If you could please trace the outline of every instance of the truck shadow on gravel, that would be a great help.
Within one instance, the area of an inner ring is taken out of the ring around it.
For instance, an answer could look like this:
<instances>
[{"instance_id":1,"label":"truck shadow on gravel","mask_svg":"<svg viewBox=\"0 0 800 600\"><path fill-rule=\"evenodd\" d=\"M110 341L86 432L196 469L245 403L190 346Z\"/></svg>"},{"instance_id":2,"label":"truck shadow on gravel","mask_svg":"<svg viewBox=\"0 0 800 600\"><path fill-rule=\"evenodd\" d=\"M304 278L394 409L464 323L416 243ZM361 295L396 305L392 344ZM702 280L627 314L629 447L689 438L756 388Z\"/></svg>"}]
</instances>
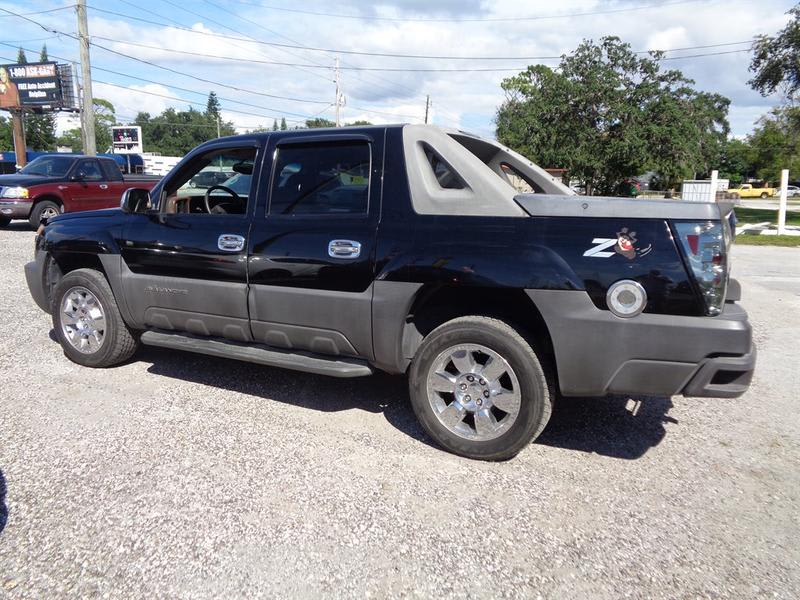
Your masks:
<instances>
[{"instance_id":1,"label":"truck shadow on gravel","mask_svg":"<svg viewBox=\"0 0 800 600\"><path fill-rule=\"evenodd\" d=\"M665 423L677 423L677 420L667 414L673 405L670 397L661 396L632 398L628 396L613 395L608 397L586 398L575 398L559 397L554 407L550 422L538 439L536 443L559 448L588 452L610 457L631 460L639 458L662 441L666 434Z\"/></svg>"},{"instance_id":2,"label":"truck shadow on gravel","mask_svg":"<svg viewBox=\"0 0 800 600\"><path fill-rule=\"evenodd\" d=\"M210 386L323 412L332 412L356 409L382 415L394 427L420 442L436 447L419 425L409 402L406 377L379 373L371 377L339 379L187 353L176 353L158 348L142 347L132 360L149 363L148 373ZM589 452L616 458L632 460L640 457L662 440L666 433L664 424L675 420L667 415L672 403L669 397L651 397L631 400L626 396L610 396L605 398L558 398L549 424L536 443L552 447Z\"/></svg>"},{"instance_id":3,"label":"truck shadow on gravel","mask_svg":"<svg viewBox=\"0 0 800 600\"><path fill-rule=\"evenodd\" d=\"M21 232L26 232L32 234L34 233L34 229L31 226L27 221L14 221L2 228L2 231Z\"/></svg>"}]
</instances>

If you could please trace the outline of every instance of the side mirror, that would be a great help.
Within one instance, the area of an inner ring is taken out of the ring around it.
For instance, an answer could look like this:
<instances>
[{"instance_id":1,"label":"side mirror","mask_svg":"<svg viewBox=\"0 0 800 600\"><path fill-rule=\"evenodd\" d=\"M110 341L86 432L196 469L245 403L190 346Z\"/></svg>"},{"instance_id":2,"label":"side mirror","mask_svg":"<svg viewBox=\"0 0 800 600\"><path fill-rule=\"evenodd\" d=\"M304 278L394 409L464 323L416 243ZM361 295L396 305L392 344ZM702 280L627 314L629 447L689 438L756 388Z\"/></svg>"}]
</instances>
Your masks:
<instances>
[{"instance_id":1,"label":"side mirror","mask_svg":"<svg viewBox=\"0 0 800 600\"><path fill-rule=\"evenodd\" d=\"M129 188L123 192L120 203L121 210L126 213L142 213L149 209L151 204L150 194L148 190L141 188Z\"/></svg>"},{"instance_id":2,"label":"side mirror","mask_svg":"<svg viewBox=\"0 0 800 600\"><path fill-rule=\"evenodd\" d=\"M78 171L78 172L70 176L69 179L71 181L82 181L85 179L86 175L87 174L83 171Z\"/></svg>"}]
</instances>

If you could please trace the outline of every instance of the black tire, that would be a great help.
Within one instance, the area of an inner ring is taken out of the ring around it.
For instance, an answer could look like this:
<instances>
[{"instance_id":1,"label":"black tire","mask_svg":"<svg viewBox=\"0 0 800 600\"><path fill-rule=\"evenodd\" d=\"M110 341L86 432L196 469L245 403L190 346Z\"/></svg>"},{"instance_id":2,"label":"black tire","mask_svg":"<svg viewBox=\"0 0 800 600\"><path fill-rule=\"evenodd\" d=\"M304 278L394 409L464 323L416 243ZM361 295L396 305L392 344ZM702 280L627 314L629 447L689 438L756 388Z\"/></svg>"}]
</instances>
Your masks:
<instances>
[{"instance_id":1,"label":"black tire","mask_svg":"<svg viewBox=\"0 0 800 600\"><path fill-rule=\"evenodd\" d=\"M11 222L12 218L0 216L0 227L4 227L8 226Z\"/></svg>"},{"instance_id":2,"label":"black tire","mask_svg":"<svg viewBox=\"0 0 800 600\"><path fill-rule=\"evenodd\" d=\"M74 362L84 366L100 368L113 366L124 362L132 356L138 347L138 336L125 323L121 315L110 286L102 273L92 269L79 269L68 273L59 281L52 295L51 313L54 331L57 339L61 345L65 355ZM102 307L105 319L102 344L94 353L81 352L72 345L62 328L62 308L67 294L76 287L86 289L96 297Z\"/></svg>"},{"instance_id":3,"label":"black tire","mask_svg":"<svg viewBox=\"0 0 800 600\"><path fill-rule=\"evenodd\" d=\"M484 460L505 460L515 456L541 433L549 420L552 408L550 382L543 369L539 358L529 342L519 332L506 322L494 318L478 316L469 316L451 320L438 327L424 339L414 358L409 373L409 384L412 407L423 428L436 442L449 451L468 458ZM484 440L472 440L456 434L445 427L436 415L428 398L428 375L440 353L458 344L478 344L490 349L500 355L514 371L519 382L521 398L519 412L509 429L494 439Z\"/></svg>"},{"instance_id":4,"label":"black tire","mask_svg":"<svg viewBox=\"0 0 800 600\"><path fill-rule=\"evenodd\" d=\"M767 192L762 192L760 197L763 199L765 199L769 196Z\"/></svg>"},{"instance_id":5,"label":"black tire","mask_svg":"<svg viewBox=\"0 0 800 600\"><path fill-rule=\"evenodd\" d=\"M54 210L59 214L61 214L61 206L55 202L47 200L44 200L37 203L33 208L29 218L29 222L32 228L37 229L41 222L43 213Z\"/></svg>"}]
</instances>

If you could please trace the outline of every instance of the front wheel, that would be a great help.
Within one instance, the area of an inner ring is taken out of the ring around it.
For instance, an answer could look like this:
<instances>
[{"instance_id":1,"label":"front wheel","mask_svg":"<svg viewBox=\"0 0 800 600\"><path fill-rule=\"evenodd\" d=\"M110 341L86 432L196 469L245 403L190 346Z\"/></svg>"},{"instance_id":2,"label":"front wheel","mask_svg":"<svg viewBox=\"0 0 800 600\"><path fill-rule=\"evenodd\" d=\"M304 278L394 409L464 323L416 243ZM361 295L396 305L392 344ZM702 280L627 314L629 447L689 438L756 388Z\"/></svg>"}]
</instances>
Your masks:
<instances>
[{"instance_id":1,"label":"front wheel","mask_svg":"<svg viewBox=\"0 0 800 600\"><path fill-rule=\"evenodd\" d=\"M32 228L37 229L41 223L42 219L49 219L60 214L61 214L61 207L56 202L45 200L37 203L33 208L29 218L29 221Z\"/></svg>"},{"instance_id":2,"label":"front wheel","mask_svg":"<svg viewBox=\"0 0 800 600\"><path fill-rule=\"evenodd\" d=\"M93 269L80 269L67 273L59 282L54 290L51 311L55 334L66 356L77 364L93 367L109 367L123 362L132 356L137 349L138 341L133 331L124 323L111 289L103 274Z\"/></svg>"},{"instance_id":3,"label":"front wheel","mask_svg":"<svg viewBox=\"0 0 800 600\"><path fill-rule=\"evenodd\" d=\"M763 199L765 199L769 197L768 193L764 192L762 192L760 197Z\"/></svg>"},{"instance_id":4,"label":"front wheel","mask_svg":"<svg viewBox=\"0 0 800 600\"><path fill-rule=\"evenodd\" d=\"M414 411L426 432L443 447L458 455L480 460L503 460L513 457L541 433L550 418L551 398L548 382L538 357L529 343L510 325L497 319L473 316L454 319L437 328L426 337L413 360L409 376L410 395Z\"/></svg>"}]
</instances>

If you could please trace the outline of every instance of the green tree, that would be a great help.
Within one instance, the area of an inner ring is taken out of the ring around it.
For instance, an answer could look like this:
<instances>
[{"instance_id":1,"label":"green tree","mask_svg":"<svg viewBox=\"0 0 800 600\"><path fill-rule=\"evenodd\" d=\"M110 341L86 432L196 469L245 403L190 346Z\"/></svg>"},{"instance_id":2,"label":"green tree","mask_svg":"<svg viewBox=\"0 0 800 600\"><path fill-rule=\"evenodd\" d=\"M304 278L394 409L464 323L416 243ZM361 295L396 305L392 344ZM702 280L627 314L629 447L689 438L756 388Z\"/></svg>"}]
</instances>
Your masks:
<instances>
[{"instance_id":1,"label":"green tree","mask_svg":"<svg viewBox=\"0 0 800 600\"><path fill-rule=\"evenodd\" d=\"M745 178L755 176L755 171L753 165L753 153L752 148L749 142L745 140L732 139L727 141L720 156L719 169L719 176L724 179L728 179L731 185L737 185L743 182Z\"/></svg>"},{"instance_id":2,"label":"green tree","mask_svg":"<svg viewBox=\"0 0 800 600\"><path fill-rule=\"evenodd\" d=\"M775 109L760 119L754 131L748 138L750 149L751 175L761 180L773 182L779 181L781 169L788 169L794 173L800 172L800 107L781 107Z\"/></svg>"},{"instance_id":3,"label":"green tree","mask_svg":"<svg viewBox=\"0 0 800 600\"><path fill-rule=\"evenodd\" d=\"M277 119L274 119L272 127L272 131L278 131L278 124Z\"/></svg>"},{"instance_id":4,"label":"green tree","mask_svg":"<svg viewBox=\"0 0 800 600\"><path fill-rule=\"evenodd\" d=\"M112 146L111 127L116 125L117 121L114 107L112 103L107 100L100 98L93 98L94 111L95 133L96 147L98 152L109 152Z\"/></svg>"},{"instance_id":5,"label":"green tree","mask_svg":"<svg viewBox=\"0 0 800 600\"><path fill-rule=\"evenodd\" d=\"M316 117L318 118L308 119L305 122L305 128L321 128L336 127L334 122L324 118Z\"/></svg>"},{"instance_id":6,"label":"green tree","mask_svg":"<svg viewBox=\"0 0 800 600\"><path fill-rule=\"evenodd\" d=\"M83 148L82 133L80 128L74 128L64 132L55 139L55 146L70 147L72 152L78 153L83 152Z\"/></svg>"},{"instance_id":7,"label":"green tree","mask_svg":"<svg viewBox=\"0 0 800 600\"><path fill-rule=\"evenodd\" d=\"M207 101L206 115L212 119L215 123L217 118L221 116L221 105L215 91L210 91Z\"/></svg>"},{"instance_id":8,"label":"green tree","mask_svg":"<svg viewBox=\"0 0 800 600\"><path fill-rule=\"evenodd\" d=\"M10 119L0 116L0 152L9 151L14 151L13 142L12 124Z\"/></svg>"},{"instance_id":9,"label":"green tree","mask_svg":"<svg viewBox=\"0 0 800 600\"><path fill-rule=\"evenodd\" d=\"M787 12L793 18L785 27L774 36L763 35L756 37L752 48L753 54L749 70L755 74L748 84L763 95L770 95L780 88L790 101L800 88L800 4Z\"/></svg>"},{"instance_id":10,"label":"green tree","mask_svg":"<svg viewBox=\"0 0 800 600\"><path fill-rule=\"evenodd\" d=\"M49 111L38 114L32 114L26 115L25 122L25 137L28 148L40 151L51 151L55 150L56 140L56 135L55 131L56 127L55 116L53 112ZM49 61L46 45L43 45L39 58L40 63Z\"/></svg>"},{"instance_id":11,"label":"green tree","mask_svg":"<svg viewBox=\"0 0 800 600\"><path fill-rule=\"evenodd\" d=\"M217 137L217 126L216 119L211 120L209 116L217 113L220 109L212 109L211 113L198 111L192 108L182 111L171 108L154 117L148 113L142 112L138 114L133 124L141 126L145 150L169 156L182 156L196 146L204 142ZM225 136L236 134L233 123L220 121L220 135Z\"/></svg>"},{"instance_id":12,"label":"green tree","mask_svg":"<svg viewBox=\"0 0 800 600\"><path fill-rule=\"evenodd\" d=\"M372 125L372 123L368 121L364 120L357 120L351 123L346 123L345 126L367 126Z\"/></svg>"},{"instance_id":13,"label":"green tree","mask_svg":"<svg viewBox=\"0 0 800 600\"><path fill-rule=\"evenodd\" d=\"M567 168L571 177L581 180L589 193L614 193L624 180L648 170L655 170L663 180L672 185L682 178L706 171L716 163L728 132L727 113L729 101L721 96L697 92L679 70L661 70L660 52L640 57L617 37L604 37L596 44L590 40L583 41L575 51L562 57L558 70L538 64L501 82L507 98L499 108L496 119L498 140L545 166Z\"/></svg>"},{"instance_id":14,"label":"green tree","mask_svg":"<svg viewBox=\"0 0 800 600\"><path fill-rule=\"evenodd\" d=\"M17 61L18 64L27 64L27 59L26 54L23 48L21 46L18 50Z\"/></svg>"},{"instance_id":15,"label":"green tree","mask_svg":"<svg viewBox=\"0 0 800 600\"><path fill-rule=\"evenodd\" d=\"M285 117L282 117L280 125L280 130L282 131L286 131L288 128Z\"/></svg>"}]
</instances>

